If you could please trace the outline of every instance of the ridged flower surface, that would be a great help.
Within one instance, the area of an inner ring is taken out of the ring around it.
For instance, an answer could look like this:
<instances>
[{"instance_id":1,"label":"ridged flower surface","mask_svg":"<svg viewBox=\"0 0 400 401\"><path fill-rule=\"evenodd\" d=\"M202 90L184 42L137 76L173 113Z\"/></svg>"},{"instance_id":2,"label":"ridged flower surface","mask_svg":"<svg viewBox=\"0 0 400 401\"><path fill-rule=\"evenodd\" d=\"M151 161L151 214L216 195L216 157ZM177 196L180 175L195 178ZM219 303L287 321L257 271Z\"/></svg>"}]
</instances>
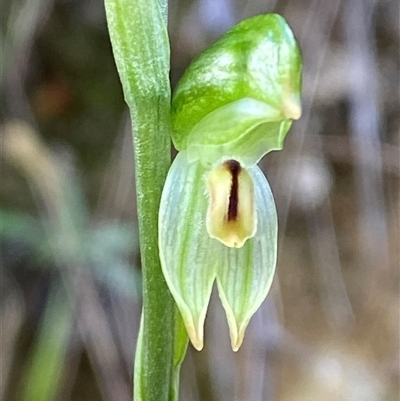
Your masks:
<instances>
[{"instance_id":1,"label":"ridged flower surface","mask_svg":"<svg viewBox=\"0 0 400 401\"><path fill-rule=\"evenodd\" d=\"M179 152L170 169L162 195L159 217L159 246L162 269L168 285L181 313L192 344L199 350L204 346L204 323L213 285L216 280L220 297L226 313L230 332L232 349L239 350L248 323L267 295L273 281L277 256L277 216L274 199L268 182L257 163L268 151L281 149L292 120L300 117L301 58L294 36L284 19L276 14L265 14L245 20L229 31L217 42L192 62L176 88L172 103L172 139Z\"/></svg>"}]
</instances>

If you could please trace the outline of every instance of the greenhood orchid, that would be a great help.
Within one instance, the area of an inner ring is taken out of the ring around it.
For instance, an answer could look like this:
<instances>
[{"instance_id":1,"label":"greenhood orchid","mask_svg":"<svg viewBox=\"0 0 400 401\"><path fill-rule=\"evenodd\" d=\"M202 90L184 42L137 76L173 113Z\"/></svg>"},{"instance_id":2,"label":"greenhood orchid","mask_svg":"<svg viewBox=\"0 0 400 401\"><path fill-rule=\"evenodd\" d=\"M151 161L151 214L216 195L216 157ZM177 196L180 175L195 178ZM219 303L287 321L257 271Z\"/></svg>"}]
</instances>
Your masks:
<instances>
[{"instance_id":1,"label":"greenhood orchid","mask_svg":"<svg viewBox=\"0 0 400 401\"><path fill-rule=\"evenodd\" d=\"M179 82L172 100L172 139L179 152L170 169L162 195L159 216L159 244L161 264L166 281L180 311L192 344L200 351L203 346L204 321L214 281L216 280L220 297L227 316L232 347L236 351L241 346L248 323L267 295L272 284L277 258L277 216L274 199L267 180L256 163L269 151L282 149L284 140L293 120L300 117L301 58L298 46L291 30L283 18L276 14L266 14L247 19L236 26L192 62Z\"/></svg>"}]
</instances>

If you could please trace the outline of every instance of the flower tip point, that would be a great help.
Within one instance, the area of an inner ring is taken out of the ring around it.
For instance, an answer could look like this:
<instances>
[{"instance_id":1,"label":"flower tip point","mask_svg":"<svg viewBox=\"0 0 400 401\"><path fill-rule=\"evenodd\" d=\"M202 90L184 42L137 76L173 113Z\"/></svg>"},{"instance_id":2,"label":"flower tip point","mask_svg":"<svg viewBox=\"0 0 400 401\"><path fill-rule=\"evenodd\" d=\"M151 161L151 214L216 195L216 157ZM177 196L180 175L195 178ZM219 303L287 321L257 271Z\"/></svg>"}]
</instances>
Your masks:
<instances>
[{"instance_id":1,"label":"flower tip point","mask_svg":"<svg viewBox=\"0 0 400 401\"><path fill-rule=\"evenodd\" d=\"M239 333L232 333L231 331L231 346L233 351L236 352L238 351L242 344L244 339L244 335L239 335Z\"/></svg>"},{"instance_id":2,"label":"flower tip point","mask_svg":"<svg viewBox=\"0 0 400 401\"><path fill-rule=\"evenodd\" d=\"M232 345L232 349L235 353L236 352L239 350L241 344L239 345Z\"/></svg>"},{"instance_id":3,"label":"flower tip point","mask_svg":"<svg viewBox=\"0 0 400 401\"><path fill-rule=\"evenodd\" d=\"M202 328L198 327L199 328L192 327L191 329L187 328L188 334L191 342L193 346L197 351L201 351L202 350L204 346L204 342Z\"/></svg>"},{"instance_id":4,"label":"flower tip point","mask_svg":"<svg viewBox=\"0 0 400 401\"><path fill-rule=\"evenodd\" d=\"M293 97L287 99L284 105L284 113L287 118L294 120L298 120L301 116L302 112L300 102L299 100Z\"/></svg>"},{"instance_id":5,"label":"flower tip point","mask_svg":"<svg viewBox=\"0 0 400 401\"><path fill-rule=\"evenodd\" d=\"M192 344L194 348L198 351L201 351L203 348L204 344L202 343L195 344L192 340Z\"/></svg>"},{"instance_id":6,"label":"flower tip point","mask_svg":"<svg viewBox=\"0 0 400 401\"><path fill-rule=\"evenodd\" d=\"M190 338L191 342L193 346L197 351L201 351L202 350L204 346L204 342L203 339L198 336L195 337L191 335Z\"/></svg>"},{"instance_id":7,"label":"flower tip point","mask_svg":"<svg viewBox=\"0 0 400 401\"><path fill-rule=\"evenodd\" d=\"M230 331L231 345L233 351L236 352L239 350L243 343L246 329L248 324L248 322L246 323L237 323L236 322L235 327L231 327Z\"/></svg>"},{"instance_id":8,"label":"flower tip point","mask_svg":"<svg viewBox=\"0 0 400 401\"><path fill-rule=\"evenodd\" d=\"M243 336L240 336L238 326L235 320L234 324L233 322L228 320L230 328L230 330L231 346L233 351L236 352L238 351L243 341Z\"/></svg>"}]
</instances>

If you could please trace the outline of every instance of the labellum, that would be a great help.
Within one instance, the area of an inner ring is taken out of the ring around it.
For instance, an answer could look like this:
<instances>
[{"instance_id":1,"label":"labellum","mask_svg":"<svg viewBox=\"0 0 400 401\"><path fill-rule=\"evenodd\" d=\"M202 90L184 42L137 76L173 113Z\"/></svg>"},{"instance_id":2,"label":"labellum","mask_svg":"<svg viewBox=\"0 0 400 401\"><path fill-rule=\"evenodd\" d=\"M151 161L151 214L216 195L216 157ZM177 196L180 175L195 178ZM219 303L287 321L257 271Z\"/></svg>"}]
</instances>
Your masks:
<instances>
[{"instance_id":1,"label":"labellum","mask_svg":"<svg viewBox=\"0 0 400 401\"><path fill-rule=\"evenodd\" d=\"M256 230L257 220L255 212L254 195L254 186L251 178L247 171L242 167L238 161L230 159L224 162L210 171L207 177L207 186L209 198L207 216L207 231L211 238L217 239L225 245L229 247L239 248L243 246L246 240L254 236Z\"/></svg>"}]
</instances>

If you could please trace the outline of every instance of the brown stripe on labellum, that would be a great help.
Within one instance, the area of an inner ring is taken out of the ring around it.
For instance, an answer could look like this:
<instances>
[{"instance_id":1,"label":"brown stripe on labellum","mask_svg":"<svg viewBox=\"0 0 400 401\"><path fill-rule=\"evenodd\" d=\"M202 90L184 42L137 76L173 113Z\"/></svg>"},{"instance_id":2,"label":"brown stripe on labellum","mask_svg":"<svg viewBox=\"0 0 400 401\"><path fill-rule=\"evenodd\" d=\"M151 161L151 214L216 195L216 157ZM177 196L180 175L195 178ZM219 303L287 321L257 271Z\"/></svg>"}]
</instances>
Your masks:
<instances>
[{"instance_id":1,"label":"brown stripe on labellum","mask_svg":"<svg viewBox=\"0 0 400 401\"><path fill-rule=\"evenodd\" d=\"M246 240L254 236L256 229L256 216L254 202L254 192L253 181L247 170L241 166L239 162L233 159L229 159L213 168L207 176L207 186L209 197L206 225L208 233L211 237L217 239L227 246L239 248L243 246Z\"/></svg>"},{"instance_id":2,"label":"brown stripe on labellum","mask_svg":"<svg viewBox=\"0 0 400 401\"><path fill-rule=\"evenodd\" d=\"M236 220L238 216L238 201L239 203L238 194L238 185L239 187L238 179L241 169L240 163L235 160L229 160L224 163L231 173L232 179L230 192L228 210L227 217L228 221Z\"/></svg>"}]
</instances>

